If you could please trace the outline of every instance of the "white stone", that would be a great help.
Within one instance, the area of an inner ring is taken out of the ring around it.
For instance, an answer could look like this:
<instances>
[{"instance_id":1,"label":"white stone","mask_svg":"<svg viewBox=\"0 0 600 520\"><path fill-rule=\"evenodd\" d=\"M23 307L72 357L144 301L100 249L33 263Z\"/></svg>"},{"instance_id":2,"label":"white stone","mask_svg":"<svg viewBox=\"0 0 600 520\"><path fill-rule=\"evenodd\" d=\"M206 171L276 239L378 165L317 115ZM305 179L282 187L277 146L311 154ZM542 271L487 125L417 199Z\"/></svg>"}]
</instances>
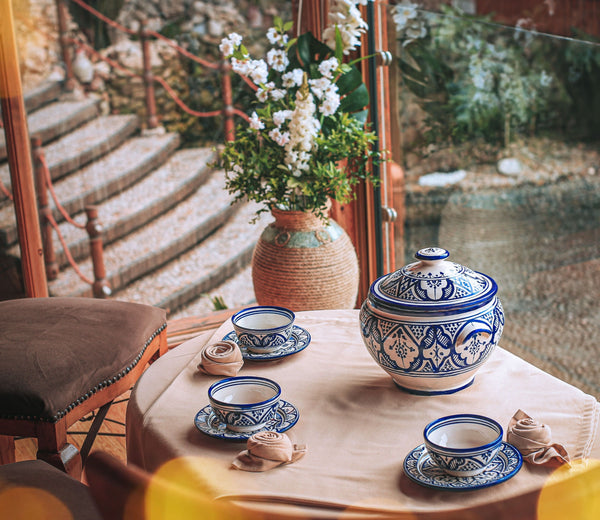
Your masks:
<instances>
[{"instance_id":1,"label":"white stone","mask_svg":"<svg viewBox=\"0 0 600 520\"><path fill-rule=\"evenodd\" d=\"M422 186L440 187L457 183L464 179L466 176L466 170L457 170L452 172L435 172L421 176L419 179L418 184Z\"/></svg>"},{"instance_id":2,"label":"white stone","mask_svg":"<svg viewBox=\"0 0 600 520\"><path fill-rule=\"evenodd\" d=\"M522 171L522 167L521 163L518 159L514 158L505 158L498 161L497 166L498 172L504 175L513 176L519 175Z\"/></svg>"}]
</instances>

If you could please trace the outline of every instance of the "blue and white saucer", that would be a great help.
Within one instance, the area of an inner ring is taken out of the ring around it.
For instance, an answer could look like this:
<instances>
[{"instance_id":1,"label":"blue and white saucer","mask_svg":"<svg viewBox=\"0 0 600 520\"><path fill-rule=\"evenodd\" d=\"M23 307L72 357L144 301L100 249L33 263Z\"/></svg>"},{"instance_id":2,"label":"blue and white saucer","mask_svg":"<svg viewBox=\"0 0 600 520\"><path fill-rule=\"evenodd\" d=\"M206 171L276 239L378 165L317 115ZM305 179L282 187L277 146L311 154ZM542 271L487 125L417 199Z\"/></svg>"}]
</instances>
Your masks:
<instances>
[{"instance_id":1,"label":"blue and white saucer","mask_svg":"<svg viewBox=\"0 0 600 520\"><path fill-rule=\"evenodd\" d=\"M289 338L282 346L272 352L264 353L257 353L249 351L245 346L239 345L244 359L251 360L270 360L282 358L296 353L301 351L307 347L311 341L311 337L307 330L301 327L294 325ZM239 343L235 331L231 331L222 340L230 340Z\"/></svg>"},{"instance_id":2,"label":"blue and white saucer","mask_svg":"<svg viewBox=\"0 0 600 520\"><path fill-rule=\"evenodd\" d=\"M299 413L294 405L284 400L280 400L278 409L274 418L270 421L261 429L245 433L232 431L227 429L225 424L220 421L213 412L211 406L207 405L196 414L194 421L195 426L203 433L212 437L228 440L239 441L245 441L253 434L264 431L275 431L281 433L286 431L295 425L299 418Z\"/></svg>"},{"instance_id":3,"label":"blue and white saucer","mask_svg":"<svg viewBox=\"0 0 600 520\"><path fill-rule=\"evenodd\" d=\"M412 450L405 459L403 465L405 474L412 480L421 485L432 488L448 490L472 490L492 486L508 480L518 472L522 465L522 457L519 451L511 445L503 442L500 450L497 455L481 474L469 477L458 477L446 474L443 470L434 464L423 444Z\"/></svg>"}]
</instances>

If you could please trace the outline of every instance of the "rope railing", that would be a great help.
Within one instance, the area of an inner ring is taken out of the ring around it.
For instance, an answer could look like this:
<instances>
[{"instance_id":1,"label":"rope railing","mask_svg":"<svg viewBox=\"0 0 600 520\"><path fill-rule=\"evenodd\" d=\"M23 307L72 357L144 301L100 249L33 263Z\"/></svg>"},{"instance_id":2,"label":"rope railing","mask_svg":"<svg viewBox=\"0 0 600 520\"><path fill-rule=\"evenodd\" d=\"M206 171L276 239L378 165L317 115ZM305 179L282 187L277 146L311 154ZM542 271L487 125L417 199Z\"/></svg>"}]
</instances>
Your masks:
<instances>
[{"instance_id":1,"label":"rope railing","mask_svg":"<svg viewBox=\"0 0 600 520\"><path fill-rule=\"evenodd\" d=\"M211 62L195 55L168 38L155 31L147 29L145 20L138 31L128 28L104 15L81 0L70 0L100 20L114 28L132 36L139 36L143 57L143 75L137 74L115 60L104 56L82 40L68 37L68 13L65 0L55 0L57 10L59 37L66 74L65 87L71 91L74 87L74 78L70 47L84 48L90 54L130 77L142 79L146 86L146 104L149 129L158 126L153 84L158 83L182 110L195 117L224 117L225 140L235 140L233 116L238 116L249 122L248 114L232 106L231 67L225 59L218 63ZM42 147L41 139L35 137L31 140L42 233L47 278L52 281L58 277L58 268L53 241L53 233L55 231L64 252L65 258L83 282L93 286L94 297L107 297L112 293L107 281L103 258L102 229L98 221L98 212L95 206L86 207L87 225L80 224L71 217L59 200L54 188L49 169ZM223 109L208 111L197 111L187 105L164 78L154 76L151 69L149 55L149 37L162 40L181 55L221 74ZM94 275L94 280L82 272L71 252L63 234L49 205L48 191L57 210L66 222L80 229L84 229L88 232ZM0 181L0 190L8 199L13 200L12 192ZM253 90L258 89L247 77L239 75Z\"/></svg>"},{"instance_id":2,"label":"rope railing","mask_svg":"<svg viewBox=\"0 0 600 520\"><path fill-rule=\"evenodd\" d=\"M60 202L54 188L48 164L42 146L40 137L34 136L31 140L31 146L34 163L34 172L36 180L36 187L41 224L47 279L52 280L57 278L59 270L54 249L52 232L55 232L62 247L66 259L80 279L85 283L92 286L94 296L102 298L109 296L111 291L106 278L101 234L102 230L97 218L98 214L97 208L93 206L86 206L87 224L83 225L75 221ZM86 230L89 238L91 256L94 274L94 280L83 273L74 258L49 205L48 192L50 193L57 210L67 222L77 228Z\"/></svg>"},{"instance_id":3,"label":"rope railing","mask_svg":"<svg viewBox=\"0 0 600 520\"><path fill-rule=\"evenodd\" d=\"M38 159L39 160L46 185L46 187L50 193L56 208L67 222L77 228L81 229L85 229L85 225L79 223L72 219L58 199L56 192L54 188L49 169L44 153L40 152Z\"/></svg>"},{"instance_id":4,"label":"rope railing","mask_svg":"<svg viewBox=\"0 0 600 520\"><path fill-rule=\"evenodd\" d=\"M249 116L242 111L233 107L232 102L230 75L231 68L226 61L215 63L195 55L172 40L156 31L147 28L145 19L142 23L139 32L130 29L104 15L81 0L71 0L83 9L115 29L130 35L138 35L141 43L144 60L143 66L144 70L142 78L146 85L146 97L148 128L155 128L158 124L153 86L155 82L161 85L167 93L182 110L195 117L214 117L222 115L224 117L225 133L225 140L234 140L234 131L233 115L238 116L249 122ZM220 71L221 76L224 109L210 111L197 111L186 105L164 78L154 76L151 69L147 44L150 37L162 40L181 55L198 63L207 68ZM90 46L78 40L70 39L62 34L60 39L62 44L69 42L85 47L91 54L123 72L125 68L116 62L102 55ZM56 0L58 17L65 16L64 0ZM254 90L258 89L246 76L239 75ZM68 74L72 74L71 63L65 65ZM138 74L128 71L128 76L140 78ZM70 55L67 51L63 50L63 59ZM59 23L59 29L66 26L65 21ZM72 83L72 78L67 78L67 84Z\"/></svg>"}]
</instances>

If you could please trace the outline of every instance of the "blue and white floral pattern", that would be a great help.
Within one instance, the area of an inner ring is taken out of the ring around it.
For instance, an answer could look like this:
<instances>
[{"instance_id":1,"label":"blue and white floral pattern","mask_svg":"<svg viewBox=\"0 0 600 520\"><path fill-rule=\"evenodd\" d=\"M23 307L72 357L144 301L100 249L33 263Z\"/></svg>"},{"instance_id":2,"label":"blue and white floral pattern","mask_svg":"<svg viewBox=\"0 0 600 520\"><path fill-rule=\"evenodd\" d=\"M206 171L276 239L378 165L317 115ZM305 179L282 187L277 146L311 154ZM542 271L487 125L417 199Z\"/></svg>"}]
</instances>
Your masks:
<instances>
[{"instance_id":1,"label":"blue and white floral pattern","mask_svg":"<svg viewBox=\"0 0 600 520\"><path fill-rule=\"evenodd\" d=\"M441 248L425 248L415 255L419 261L408 265L393 273L380 277L371 286L368 297L361 307L360 324L363 340L372 357L402 388L419 393L443 393L460 390L472 382L475 371L487 360L499 341L503 331L504 317L500 300L496 297L497 286L493 278L446 260L449 252ZM434 377L438 382L432 384Z\"/></svg>"},{"instance_id":2,"label":"blue and white floral pattern","mask_svg":"<svg viewBox=\"0 0 600 520\"><path fill-rule=\"evenodd\" d=\"M299 419L299 413L294 405L284 400L279 400L277 410L275 416L261 429L250 432L237 432L227 429L225 424L214 414L212 407L208 405L201 409L195 416L194 423L200 432L215 438L236 441L246 441L249 437L258 432L265 431L274 431L282 433L293 427Z\"/></svg>"},{"instance_id":3,"label":"blue and white floral pattern","mask_svg":"<svg viewBox=\"0 0 600 520\"><path fill-rule=\"evenodd\" d=\"M427 487L446 490L472 490L492 486L508 480L518 472L522 465L522 457L518 450L508 443L502 443L501 449L485 470L477 475L468 477L458 477L447 474L435 464L423 444L412 450L405 459L403 466L405 474L416 483Z\"/></svg>"},{"instance_id":4,"label":"blue and white floral pattern","mask_svg":"<svg viewBox=\"0 0 600 520\"><path fill-rule=\"evenodd\" d=\"M305 349L311 343L311 335L307 330L301 327L294 325L289 338L284 344L272 352L255 352L249 351L245 345L239 343L235 331L231 331L222 340L230 340L238 343L244 359L249 360L258 361L275 360L295 354Z\"/></svg>"},{"instance_id":5,"label":"blue and white floral pattern","mask_svg":"<svg viewBox=\"0 0 600 520\"><path fill-rule=\"evenodd\" d=\"M482 312L473 314L466 323L464 315L449 317L447 322L433 324L411 323L381 316L372 310L367 303L363 304L360 314L361 331L365 345L376 362L389 372L398 374L409 373L415 376L444 375L476 369L487 359L497 344L503 331L504 318L500 302L496 300L493 305L489 305ZM457 341L466 325L473 322L477 323L478 331L469 335L464 343Z\"/></svg>"}]
</instances>

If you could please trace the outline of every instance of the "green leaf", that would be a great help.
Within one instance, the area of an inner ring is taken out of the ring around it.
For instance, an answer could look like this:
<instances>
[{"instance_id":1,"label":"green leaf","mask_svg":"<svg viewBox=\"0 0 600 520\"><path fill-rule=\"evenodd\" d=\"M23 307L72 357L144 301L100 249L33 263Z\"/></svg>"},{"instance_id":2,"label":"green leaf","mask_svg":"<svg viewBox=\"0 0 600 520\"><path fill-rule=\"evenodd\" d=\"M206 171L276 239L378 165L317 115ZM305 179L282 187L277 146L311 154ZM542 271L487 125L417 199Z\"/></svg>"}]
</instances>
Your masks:
<instances>
[{"instance_id":1,"label":"green leaf","mask_svg":"<svg viewBox=\"0 0 600 520\"><path fill-rule=\"evenodd\" d=\"M340 96L343 96L354 90L360 86L363 82L362 76L360 72L356 67L352 67L348 72L339 77L336 83Z\"/></svg>"},{"instance_id":2,"label":"green leaf","mask_svg":"<svg viewBox=\"0 0 600 520\"><path fill-rule=\"evenodd\" d=\"M335 56L340 64L343 60L343 42L342 38L341 33L338 27L336 25L335 30Z\"/></svg>"},{"instance_id":3,"label":"green leaf","mask_svg":"<svg viewBox=\"0 0 600 520\"><path fill-rule=\"evenodd\" d=\"M341 100L340 105L341 110L345 111L350 113L359 111L369 104L369 94L367 89L365 85L361 84L359 87L346 96Z\"/></svg>"},{"instance_id":4,"label":"green leaf","mask_svg":"<svg viewBox=\"0 0 600 520\"><path fill-rule=\"evenodd\" d=\"M285 32L287 32L292 29L293 25L293 22L291 21L284 23L283 30Z\"/></svg>"},{"instance_id":5,"label":"green leaf","mask_svg":"<svg viewBox=\"0 0 600 520\"><path fill-rule=\"evenodd\" d=\"M352 113L351 116L355 119L364 124L367 122L368 114L368 109L364 109L364 110L357 112Z\"/></svg>"},{"instance_id":6,"label":"green leaf","mask_svg":"<svg viewBox=\"0 0 600 520\"><path fill-rule=\"evenodd\" d=\"M310 38L313 36L309 33L305 33L298 37L297 42L297 54L300 60L302 68L309 68L311 61Z\"/></svg>"}]
</instances>

